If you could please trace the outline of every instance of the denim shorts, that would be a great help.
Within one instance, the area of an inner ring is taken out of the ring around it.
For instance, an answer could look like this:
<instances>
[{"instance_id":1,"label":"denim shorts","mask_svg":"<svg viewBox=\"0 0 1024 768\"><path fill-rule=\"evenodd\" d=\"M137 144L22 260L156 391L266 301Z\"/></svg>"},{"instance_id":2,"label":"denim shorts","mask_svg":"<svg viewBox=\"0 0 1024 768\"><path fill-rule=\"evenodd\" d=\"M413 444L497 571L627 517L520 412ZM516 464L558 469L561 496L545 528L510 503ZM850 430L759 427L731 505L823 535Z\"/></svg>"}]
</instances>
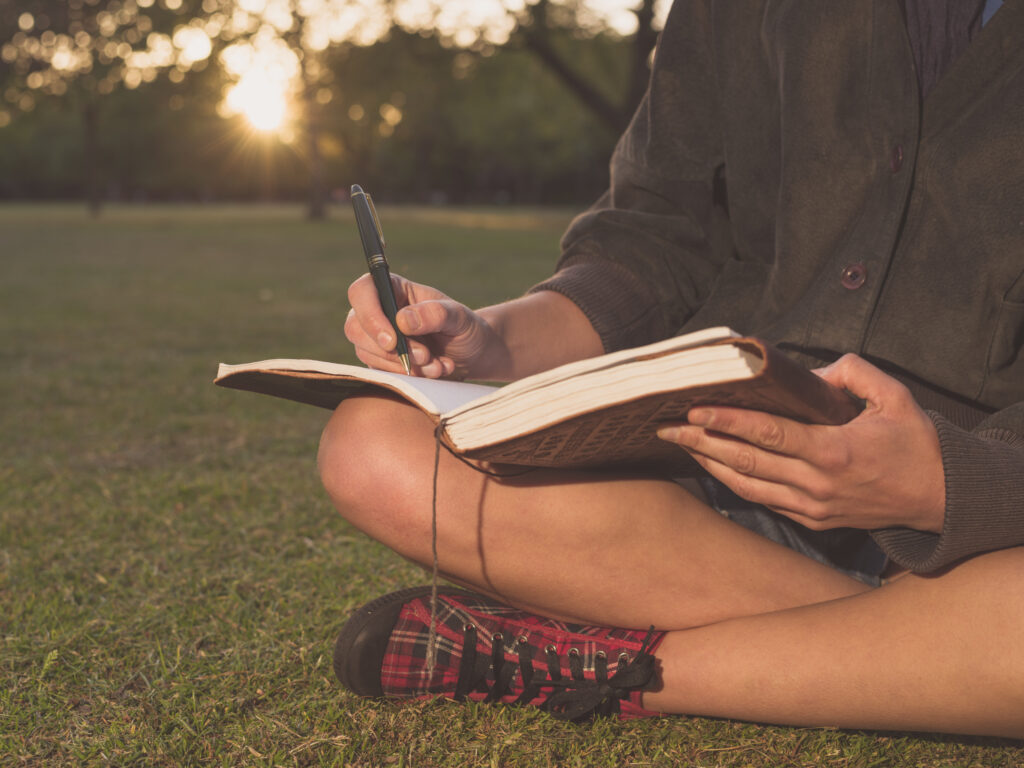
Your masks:
<instances>
[{"instance_id":1,"label":"denim shorts","mask_svg":"<svg viewBox=\"0 0 1024 768\"><path fill-rule=\"evenodd\" d=\"M710 478L701 478L699 482L710 505L725 517L750 530L798 552L871 586L880 586L889 559L866 530L839 528L821 531L814 531L762 506L742 499L717 480Z\"/></svg>"}]
</instances>

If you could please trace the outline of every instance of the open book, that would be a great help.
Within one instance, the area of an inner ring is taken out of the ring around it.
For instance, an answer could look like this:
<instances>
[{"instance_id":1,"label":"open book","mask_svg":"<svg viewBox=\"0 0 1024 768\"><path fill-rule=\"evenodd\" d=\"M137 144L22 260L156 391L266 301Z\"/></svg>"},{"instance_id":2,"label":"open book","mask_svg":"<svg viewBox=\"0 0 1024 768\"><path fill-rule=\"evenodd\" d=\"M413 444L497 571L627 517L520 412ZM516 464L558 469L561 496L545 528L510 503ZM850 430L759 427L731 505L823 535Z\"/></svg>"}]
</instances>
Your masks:
<instances>
[{"instance_id":1,"label":"open book","mask_svg":"<svg viewBox=\"0 0 1024 768\"><path fill-rule=\"evenodd\" d=\"M498 463L534 466L585 467L611 465L684 472L696 466L682 449L657 438L655 431L662 422L685 421L688 410L698 404L727 405L761 410L812 423L840 424L854 417L861 409L855 400L761 341L718 327L668 339L661 342L574 362L498 387L414 377L355 366L307 360L268 360L239 365L220 364L216 385L257 392L332 409L346 397L375 389L399 394L443 426L442 439L451 450L466 457Z\"/></svg>"}]
</instances>

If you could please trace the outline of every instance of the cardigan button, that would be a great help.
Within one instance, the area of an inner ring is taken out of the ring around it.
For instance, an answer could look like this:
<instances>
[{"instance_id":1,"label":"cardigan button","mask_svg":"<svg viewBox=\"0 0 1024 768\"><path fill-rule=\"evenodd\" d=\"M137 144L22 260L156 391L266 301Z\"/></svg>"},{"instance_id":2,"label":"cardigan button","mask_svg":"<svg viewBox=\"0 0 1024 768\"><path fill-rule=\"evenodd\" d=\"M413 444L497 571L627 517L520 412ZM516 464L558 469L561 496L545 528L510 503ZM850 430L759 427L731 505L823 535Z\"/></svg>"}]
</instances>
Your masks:
<instances>
[{"instance_id":1,"label":"cardigan button","mask_svg":"<svg viewBox=\"0 0 1024 768\"><path fill-rule=\"evenodd\" d=\"M866 267L861 263L857 263L846 266L841 273L841 284L846 288L850 290L855 290L861 287L865 283L867 274Z\"/></svg>"},{"instance_id":2,"label":"cardigan button","mask_svg":"<svg viewBox=\"0 0 1024 768\"><path fill-rule=\"evenodd\" d=\"M893 173L899 172L903 165L904 151L901 144L896 144L893 148L890 159L890 166Z\"/></svg>"}]
</instances>

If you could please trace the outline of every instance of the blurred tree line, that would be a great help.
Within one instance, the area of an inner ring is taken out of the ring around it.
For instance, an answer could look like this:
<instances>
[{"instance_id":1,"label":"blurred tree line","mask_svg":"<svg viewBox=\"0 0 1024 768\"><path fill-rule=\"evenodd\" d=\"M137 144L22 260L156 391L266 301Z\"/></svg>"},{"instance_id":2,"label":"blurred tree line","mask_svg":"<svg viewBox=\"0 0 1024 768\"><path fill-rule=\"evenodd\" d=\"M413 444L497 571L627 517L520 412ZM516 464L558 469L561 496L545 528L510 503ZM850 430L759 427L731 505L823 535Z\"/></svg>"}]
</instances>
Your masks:
<instances>
[{"instance_id":1,"label":"blurred tree line","mask_svg":"<svg viewBox=\"0 0 1024 768\"><path fill-rule=\"evenodd\" d=\"M607 160L616 139L641 96L656 35L652 0L638 4L636 34L626 37L607 27L583 26L584 0L536 0L515 18L512 32L498 45L479 35L460 44L439 28L406 29L396 24L369 45L350 40L308 49L298 2L291 0L292 26L278 23L278 37L296 52L300 68L291 108L293 119L283 129L259 131L243 115L225 113L225 91L232 78L218 53L235 38L211 36L209 48L190 60L140 53L179 39L215 10L226 19L222 0L119 0L0 0L0 199L71 199L156 201L309 200L313 217L326 199L344 197L350 183L360 183L382 200L469 203L584 203L595 197L607 184ZM79 45L86 48L91 63L76 69L68 63ZM267 25L252 24L249 32L263 34Z\"/></svg>"}]
</instances>

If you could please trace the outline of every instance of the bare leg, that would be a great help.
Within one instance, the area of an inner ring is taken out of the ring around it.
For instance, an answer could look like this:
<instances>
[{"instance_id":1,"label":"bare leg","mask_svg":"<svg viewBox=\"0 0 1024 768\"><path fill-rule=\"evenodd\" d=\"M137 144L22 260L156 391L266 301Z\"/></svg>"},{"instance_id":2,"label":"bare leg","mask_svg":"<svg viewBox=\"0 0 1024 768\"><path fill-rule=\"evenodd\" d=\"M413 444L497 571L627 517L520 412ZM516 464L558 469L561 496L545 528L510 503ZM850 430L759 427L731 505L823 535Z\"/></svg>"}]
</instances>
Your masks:
<instances>
[{"instance_id":1,"label":"bare leg","mask_svg":"<svg viewBox=\"0 0 1024 768\"><path fill-rule=\"evenodd\" d=\"M931 579L909 575L883 588L850 598L763 615L734 619L705 627L669 633L657 652L663 664L663 690L645 696L645 706L663 710L788 724L933 731L1024 738L1024 547L976 557Z\"/></svg>"},{"instance_id":2,"label":"bare leg","mask_svg":"<svg viewBox=\"0 0 1024 768\"><path fill-rule=\"evenodd\" d=\"M552 616L620 626L656 626L663 629L684 628L866 592L866 586L729 522L672 482L646 477L542 470L514 480L495 481L441 452L438 488L438 547L441 570L450 578L524 608ZM388 398L366 397L343 402L328 424L321 443L320 466L325 486L342 514L366 533L419 564L431 564L431 495L435 448L431 422L417 410Z\"/></svg>"},{"instance_id":3,"label":"bare leg","mask_svg":"<svg viewBox=\"0 0 1024 768\"><path fill-rule=\"evenodd\" d=\"M438 542L442 570L451 578L524 608L548 615L612 625L670 629L657 653L662 665L662 689L644 696L651 709L789 724L919 730L1024 737L1024 547L979 556L933 578L909 576L874 590L728 522L673 483L651 478L543 471L515 480L493 481L441 452L438 494ZM324 483L340 511L360 529L417 562L430 564L430 516L434 447L431 425L418 411L384 397L349 400L334 414L321 442L320 463Z\"/></svg>"}]
</instances>

